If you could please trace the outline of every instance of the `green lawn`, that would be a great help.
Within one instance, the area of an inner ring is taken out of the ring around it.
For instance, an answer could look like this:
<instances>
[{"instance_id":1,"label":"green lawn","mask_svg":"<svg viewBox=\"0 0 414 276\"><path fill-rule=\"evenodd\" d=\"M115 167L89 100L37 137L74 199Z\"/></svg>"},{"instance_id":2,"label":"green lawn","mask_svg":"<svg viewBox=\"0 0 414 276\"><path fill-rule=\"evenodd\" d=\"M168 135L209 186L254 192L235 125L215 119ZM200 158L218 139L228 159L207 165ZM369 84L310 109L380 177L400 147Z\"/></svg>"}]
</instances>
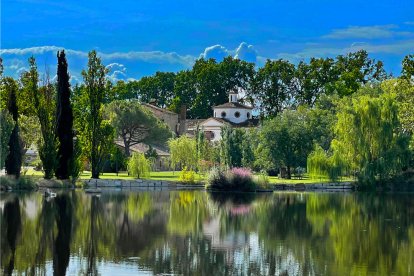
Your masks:
<instances>
[{"instance_id":1,"label":"green lawn","mask_svg":"<svg viewBox=\"0 0 414 276\"><path fill-rule=\"evenodd\" d=\"M326 178L318 179L312 179L305 175L305 176L300 179L296 178L290 179L281 179L275 176L273 176L269 177L269 180L270 184L296 184L301 183L306 184L325 183L332 182L332 181ZM343 178L339 180L339 182L354 181L352 178L346 177L341 177Z\"/></svg>"},{"instance_id":2,"label":"green lawn","mask_svg":"<svg viewBox=\"0 0 414 276\"><path fill-rule=\"evenodd\" d=\"M161 172L152 172L150 173L150 177L145 177L148 179L160 180L171 181L178 181L179 176L179 172L177 171L174 172L170 171L165 171ZM134 177L130 176L128 176L127 172L122 172L118 173L118 175L115 173L104 173L100 175L101 180L102 179L134 179ZM26 175L33 176L43 176L43 172L41 171L36 171L32 169L29 169L26 174ZM80 178L83 179L90 179L91 177L91 172L89 171L85 171L81 174ZM205 176L200 174L196 174L195 179L196 182L205 180Z\"/></svg>"},{"instance_id":3,"label":"green lawn","mask_svg":"<svg viewBox=\"0 0 414 276\"><path fill-rule=\"evenodd\" d=\"M328 179L310 179L306 174L301 180L296 178L292 179L280 179L274 176L269 177L270 184L296 184L301 183L308 184L319 183L323 183L332 182ZM164 171L160 172L151 172L150 177L147 177L147 179L161 180L170 181L178 181L179 173L178 171ZM104 173L100 175L100 179L135 179L131 176L127 176L129 175L125 172L121 172L117 175L114 173ZM31 169L27 171L26 175L30 175L42 177L44 172L35 171ZM84 179L91 179L91 172L87 171L84 171L79 178ZM196 174L195 181L197 182L206 180L206 175ZM343 177L340 182L350 181L354 181L354 179L346 177Z\"/></svg>"}]
</instances>

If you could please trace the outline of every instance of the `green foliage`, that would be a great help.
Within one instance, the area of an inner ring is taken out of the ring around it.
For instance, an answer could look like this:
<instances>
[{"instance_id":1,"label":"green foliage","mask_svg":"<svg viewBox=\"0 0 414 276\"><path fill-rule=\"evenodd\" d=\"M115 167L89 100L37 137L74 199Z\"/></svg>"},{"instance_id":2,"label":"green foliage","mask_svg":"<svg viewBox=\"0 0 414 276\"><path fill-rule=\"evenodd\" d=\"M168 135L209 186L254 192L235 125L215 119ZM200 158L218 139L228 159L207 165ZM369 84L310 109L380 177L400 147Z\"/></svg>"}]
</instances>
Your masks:
<instances>
[{"instance_id":1,"label":"green foliage","mask_svg":"<svg viewBox=\"0 0 414 276\"><path fill-rule=\"evenodd\" d=\"M250 192L255 191L258 186L258 183L263 184L262 182L258 182L254 180L249 170L241 168L235 168L232 170L223 170L219 168L215 167L209 173L207 179L206 188L215 190L232 191L239 191ZM241 174L237 173L238 170L246 171L249 173L243 173Z\"/></svg>"},{"instance_id":2,"label":"green foliage","mask_svg":"<svg viewBox=\"0 0 414 276\"><path fill-rule=\"evenodd\" d=\"M0 113L0 140L1 144L0 161L0 168L4 167L5 160L9 153L9 143L10 137L14 127L14 122L11 115L5 110L1 110Z\"/></svg>"},{"instance_id":3,"label":"green foliage","mask_svg":"<svg viewBox=\"0 0 414 276\"><path fill-rule=\"evenodd\" d=\"M398 79L393 79L385 81L381 83L381 87L385 93L389 93L395 96L396 103L398 104L398 117L401 124L401 130L408 135L411 135L411 139L410 148L414 152L414 95L414 83L404 78Z\"/></svg>"},{"instance_id":4,"label":"green foliage","mask_svg":"<svg viewBox=\"0 0 414 276\"><path fill-rule=\"evenodd\" d=\"M192 170L188 170L186 166L185 165L181 171L180 170L179 176L179 180L182 182L191 184L195 182L195 172Z\"/></svg>"},{"instance_id":5,"label":"green foliage","mask_svg":"<svg viewBox=\"0 0 414 276\"><path fill-rule=\"evenodd\" d=\"M333 181L336 181L344 174L346 167L345 161L343 160L338 152L334 152L330 157L324 149L320 146L316 145L314 150L309 154L307 162L308 172L311 178L319 179L324 178L328 178Z\"/></svg>"},{"instance_id":6,"label":"green foliage","mask_svg":"<svg viewBox=\"0 0 414 276\"><path fill-rule=\"evenodd\" d=\"M287 169L287 177L291 178L291 168L299 166L305 167L307 155L311 152L313 142L311 130L306 125L306 115L299 110L292 111L290 110L286 110L274 119L264 123L260 133L260 145L262 152L266 153L268 161L269 162L280 167L284 165Z\"/></svg>"},{"instance_id":7,"label":"green foliage","mask_svg":"<svg viewBox=\"0 0 414 276\"><path fill-rule=\"evenodd\" d=\"M74 184L75 184L80 175L82 171L83 166L82 159L82 150L81 143L79 139L75 139L73 143L73 151L72 158L69 162L69 167L68 167L70 179L73 185Z\"/></svg>"},{"instance_id":8,"label":"green foliage","mask_svg":"<svg viewBox=\"0 0 414 276\"><path fill-rule=\"evenodd\" d=\"M1 186L9 187L13 190L34 190L36 187L35 179L31 177L27 176L21 176L18 178L13 177L15 176L0 176L0 182Z\"/></svg>"},{"instance_id":9,"label":"green foliage","mask_svg":"<svg viewBox=\"0 0 414 276\"><path fill-rule=\"evenodd\" d=\"M398 118L398 106L395 100L395 95L384 93L373 98L372 88L365 88L366 92L349 99L344 99L339 106L340 110L337 115L338 121L335 127L335 132L337 136L336 141L334 139L335 149L346 161L354 170L359 170L360 174L360 182L373 184L377 178L381 181L397 173L403 168L407 166L409 156L408 147L409 137L401 131L401 125ZM365 93L371 94L368 96L363 94Z\"/></svg>"},{"instance_id":10,"label":"green foliage","mask_svg":"<svg viewBox=\"0 0 414 276\"><path fill-rule=\"evenodd\" d=\"M84 85L75 89L75 109L74 107L75 118L77 119L76 126L80 134L79 137L84 148L83 152L88 158L91 164L92 178L99 178L99 173L102 167L104 159L109 153L113 145L114 137L114 131L109 121L103 119L103 104L107 98L108 89L106 86L106 74L108 70L102 65L101 60L97 55L96 51L91 51L88 55L88 69L81 72L84 79Z\"/></svg>"},{"instance_id":11,"label":"green foliage","mask_svg":"<svg viewBox=\"0 0 414 276\"><path fill-rule=\"evenodd\" d=\"M18 90L17 83L14 79L10 78L4 78L1 82L2 100L5 96L4 102L5 102L4 106L7 108L12 120L8 122L12 124L12 130L10 135L5 136L7 140L8 146L8 153L5 157L5 170L8 175L13 175L18 178L20 176L20 172L22 163L22 155L20 139L19 134L20 130L18 122L18 117L17 92ZM3 146L2 149L3 152Z\"/></svg>"},{"instance_id":12,"label":"green foliage","mask_svg":"<svg viewBox=\"0 0 414 276\"><path fill-rule=\"evenodd\" d=\"M28 108L35 111L34 113L37 117L40 124L41 136L36 143L39 150L39 155L42 162L45 175L45 179L52 179L57 162L57 149L58 143L55 136L56 114L55 102L56 94L55 88L49 81L49 76L46 75L43 87L38 88L39 76L36 63L34 56L29 59L29 65L30 69L22 75L21 80L23 87L29 97L32 107Z\"/></svg>"},{"instance_id":13,"label":"green foliage","mask_svg":"<svg viewBox=\"0 0 414 276\"><path fill-rule=\"evenodd\" d=\"M260 68L255 76L253 84L253 92L251 97L255 99L259 109L262 113L262 116L274 117L282 111L289 103L293 96L294 91L295 71L295 66L288 61L280 59L275 61L267 60L264 67Z\"/></svg>"},{"instance_id":14,"label":"green foliage","mask_svg":"<svg viewBox=\"0 0 414 276\"><path fill-rule=\"evenodd\" d=\"M266 171L264 170L257 175L257 178L256 183L259 187L263 188L267 188L269 184L270 180L270 179Z\"/></svg>"},{"instance_id":15,"label":"green foliage","mask_svg":"<svg viewBox=\"0 0 414 276\"><path fill-rule=\"evenodd\" d=\"M128 163L128 172L133 176L137 178L145 177L149 176L151 169L151 165L150 160L147 159L143 153L133 153Z\"/></svg>"},{"instance_id":16,"label":"green foliage","mask_svg":"<svg viewBox=\"0 0 414 276\"><path fill-rule=\"evenodd\" d=\"M414 77L414 54L410 54L410 55L405 56L402 62L402 68L401 77L404 79L408 80L413 81Z\"/></svg>"},{"instance_id":17,"label":"green foliage","mask_svg":"<svg viewBox=\"0 0 414 276\"><path fill-rule=\"evenodd\" d=\"M233 128L230 126L223 126L221 132L222 139L220 141L220 161L221 165L229 168L236 167L241 167L243 158L243 150L244 150L246 154L250 154L250 149L248 149L246 143L243 148L243 140L245 140L245 130L238 128ZM248 163L249 157L245 155L245 162Z\"/></svg>"},{"instance_id":18,"label":"green foliage","mask_svg":"<svg viewBox=\"0 0 414 276\"><path fill-rule=\"evenodd\" d=\"M197 163L197 157L196 140L184 135L178 138L168 140L168 144L171 156L171 165L174 169L179 163L182 167L186 167L191 170L196 169Z\"/></svg>"},{"instance_id":19,"label":"green foliage","mask_svg":"<svg viewBox=\"0 0 414 276\"><path fill-rule=\"evenodd\" d=\"M105 107L105 113L115 130L118 137L123 140L126 155L130 156L130 147L138 143L159 144L164 144L172 135L171 131L166 124L162 122L156 117L152 113L149 109L142 105L137 101L114 101Z\"/></svg>"},{"instance_id":20,"label":"green foliage","mask_svg":"<svg viewBox=\"0 0 414 276\"><path fill-rule=\"evenodd\" d=\"M58 179L69 179L70 173L69 167L74 166L69 163L73 160L73 152L74 148L73 141L73 113L70 98L71 94L69 78L68 66L64 50L57 53L58 62L57 71L57 81L56 88L57 86L56 105L56 121L55 134L58 140L58 144L57 161L55 174Z\"/></svg>"}]
</instances>

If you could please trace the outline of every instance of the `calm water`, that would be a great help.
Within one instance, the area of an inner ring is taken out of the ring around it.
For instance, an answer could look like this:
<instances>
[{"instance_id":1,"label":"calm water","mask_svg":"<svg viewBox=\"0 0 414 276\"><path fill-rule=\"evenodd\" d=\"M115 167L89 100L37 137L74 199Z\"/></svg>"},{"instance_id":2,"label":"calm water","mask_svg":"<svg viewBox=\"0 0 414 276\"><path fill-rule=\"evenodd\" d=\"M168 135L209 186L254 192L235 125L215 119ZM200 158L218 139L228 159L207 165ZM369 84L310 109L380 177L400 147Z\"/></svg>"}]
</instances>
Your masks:
<instances>
[{"instance_id":1,"label":"calm water","mask_svg":"<svg viewBox=\"0 0 414 276\"><path fill-rule=\"evenodd\" d=\"M98 197L88 195L79 190L60 194L55 199L47 200L39 193L21 194L2 194L0 202L1 212L1 267L4 274L64 275L93 274L109 275L148 274L213 275L414 275L414 195L390 195L295 193L277 193L264 195L240 194L231 195L212 194L202 191L107 192Z\"/></svg>"}]
</instances>

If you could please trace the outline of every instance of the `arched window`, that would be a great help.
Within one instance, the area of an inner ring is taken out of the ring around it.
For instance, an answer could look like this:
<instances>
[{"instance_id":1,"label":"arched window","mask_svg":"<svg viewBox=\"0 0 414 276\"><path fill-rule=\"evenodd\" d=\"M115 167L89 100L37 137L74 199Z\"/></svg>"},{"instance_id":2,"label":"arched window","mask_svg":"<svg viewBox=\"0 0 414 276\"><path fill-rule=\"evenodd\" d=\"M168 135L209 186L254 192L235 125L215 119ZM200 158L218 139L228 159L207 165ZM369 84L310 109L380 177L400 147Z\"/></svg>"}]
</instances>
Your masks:
<instances>
[{"instance_id":1,"label":"arched window","mask_svg":"<svg viewBox=\"0 0 414 276\"><path fill-rule=\"evenodd\" d=\"M224 111L222 112L221 113L221 117L224 118L226 117L226 112Z\"/></svg>"},{"instance_id":2,"label":"arched window","mask_svg":"<svg viewBox=\"0 0 414 276\"><path fill-rule=\"evenodd\" d=\"M247 118L250 119L250 112L247 112Z\"/></svg>"},{"instance_id":3,"label":"arched window","mask_svg":"<svg viewBox=\"0 0 414 276\"><path fill-rule=\"evenodd\" d=\"M237 119L238 118L240 117L240 112L236 111L234 115Z\"/></svg>"}]
</instances>

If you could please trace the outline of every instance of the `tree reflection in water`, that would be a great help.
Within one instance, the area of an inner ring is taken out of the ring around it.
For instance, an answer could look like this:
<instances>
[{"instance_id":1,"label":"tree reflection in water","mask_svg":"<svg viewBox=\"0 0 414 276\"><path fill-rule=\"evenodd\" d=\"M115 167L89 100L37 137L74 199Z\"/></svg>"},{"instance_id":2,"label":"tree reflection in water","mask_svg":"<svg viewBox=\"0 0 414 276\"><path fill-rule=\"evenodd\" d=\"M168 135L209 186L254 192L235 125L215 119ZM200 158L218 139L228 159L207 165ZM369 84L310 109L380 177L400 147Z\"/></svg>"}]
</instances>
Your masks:
<instances>
[{"instance_id":1,"label":"tree reflection in water","mask_svg":"<svg viewBox=\"0 0 414 276\"><path fill-rule=\"evenodd\" d=\"M391 274L406 275L413 273L414 253L414 199L409 195L321 194L281 193L263 195L257 194L225 194L196 191L171 192L165 191L153 192L103 193L101 197L91 197L79 191L59 194L54 200L46 201L38 192L27 195L2 195L0 202L2 207L1 266L3 273L64 275L69 269L79 274L120 273L146 271L154 274L169 273L188 275L317 275L357 275L364 274L387 275Z\"/></svg>"},{"instance_id":2,"label":"tree reflection in water","mask_svg":"<svg viewBox=\"0 0 414 276\"><path fill-rule=\"evenodd\" d=\"M16 197L5 203L3 210L1 222L1 262L3 271L5 275L12 275L14 269L15 263L15 257L17 240L21 232L21 224L20 203L18 198Z\"/></svg>"}]
</instances>

